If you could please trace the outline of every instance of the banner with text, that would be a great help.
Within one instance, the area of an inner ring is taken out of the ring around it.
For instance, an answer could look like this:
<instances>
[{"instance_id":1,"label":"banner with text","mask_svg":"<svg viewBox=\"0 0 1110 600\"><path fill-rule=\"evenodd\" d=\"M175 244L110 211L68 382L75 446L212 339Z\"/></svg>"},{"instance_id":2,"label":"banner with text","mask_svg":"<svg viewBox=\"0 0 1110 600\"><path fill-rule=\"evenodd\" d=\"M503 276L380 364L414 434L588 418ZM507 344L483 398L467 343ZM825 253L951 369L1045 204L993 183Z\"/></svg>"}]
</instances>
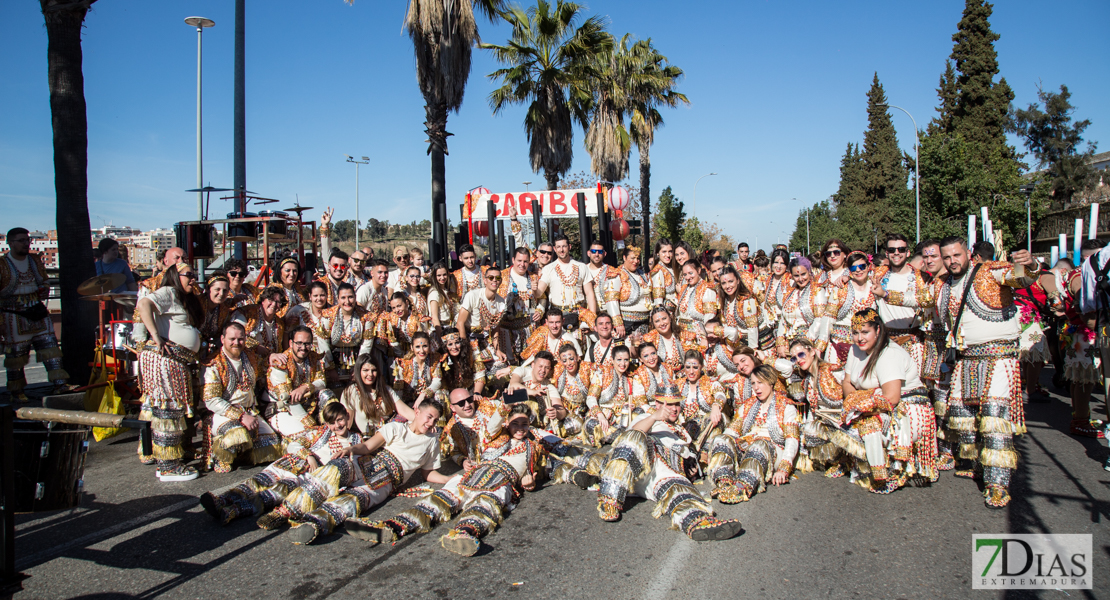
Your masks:
<instances>
[{"instance_id":1,"label":"banner with text","mask_svg":"<svg viewBox=\"0 0 1110 600\"><path fill-rule=\"evenodd\" d=\"M593 188L568 190L548 190L533 192L474 194L469 197L469 208L465 197L462 206L462 220L466 221L472 210L474 220L486 220L488 216L488 202L494 204L498 221L510 219L509 206L515 206L519 220L533 219L532 206L534 199L538 204L540 216L544 218L578 218L579 214L576 197L577 193L585 193L585 216L596 217L598 213L597 191Z\"/></svg>"}]
</instances>

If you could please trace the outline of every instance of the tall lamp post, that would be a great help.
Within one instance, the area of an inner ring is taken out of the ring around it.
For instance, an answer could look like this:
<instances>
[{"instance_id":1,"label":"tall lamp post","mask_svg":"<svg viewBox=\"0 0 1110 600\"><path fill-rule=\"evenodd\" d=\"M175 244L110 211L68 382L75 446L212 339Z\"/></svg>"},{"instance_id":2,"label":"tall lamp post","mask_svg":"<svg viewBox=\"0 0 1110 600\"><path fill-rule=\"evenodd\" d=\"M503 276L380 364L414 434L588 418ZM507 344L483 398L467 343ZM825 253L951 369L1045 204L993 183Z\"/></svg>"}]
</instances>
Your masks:
<instances>
[{"instance_id":1,"label":"tall lamp post","mask_svg":"<svg viewBox=\"0 0 1110 600\"><path fill-rule=\"evenodd\" d=\"M713 172L702 176L698 178L698 179L695 183L693 195L692 208L692 216L696 217L696 192L697 186L700 181L706 177L710 176L714 176L719 173Z\"/></svg>"},{"instance_id":2,"label":"tall lamp post","mask_svg":"<svg viewBox=\"0 0 1110 600\"><path fill-rule=\"evenodd\" d=\"M1032 245L1031 228L1031 195L1035 188L1035 183L1026 183L1019 187L1019 191L1025 196L1027 212L1027 251L1032 252L1031 243Z\"/></svg>"},{"instance_id":3,"label":"tall lamp post","mask_svg":"<svg viewBox=\"0 0 1110 600\"><path fill-rule=\"evenodd\" d=\"M368 164L369 160L368 157L362 156L361 160L357 160L351 155L343 154L347 157L347 162L356 164L356 199L355 206L356 210L355 229L355 245L356 251L359 247L359 231L360 227L359 212L359 165Z\"/></svg>"},{"instance_id":4,"label":"tall lamp post","mask_svg":"<svg viewBox=\"0 0 1110 600\"><path fill-rule=\"evenodd\" d=\"M878 105L880 106L898 109L905 113L911 120L914 126L915 138L915 173L915 203L916 225L916 236L915 243L919 243L921 238L920 233L920 202L919 167L918 161L919 159L919 141L918 130L916 122L912 116L906 109L893 105Z\"/></svg>"},{"instance_id":5,"label":"tall lamp post","mask_svg":"<svg viewBox=\"0 0 1110 600\"><path fill-rule=\"evenodd\" d=\"M197 107L196 130L197 174L197 190L204 188L203 177L202 124L202 33L204 28L215 26L214 20L197 16L192 16L184 20L187 25L196 28L197 34ZM198 191L198 220L204 220L203 199L203 192ZM198 266L202 277L204 272L203 260Z\"/></svg>"}]
</instances>

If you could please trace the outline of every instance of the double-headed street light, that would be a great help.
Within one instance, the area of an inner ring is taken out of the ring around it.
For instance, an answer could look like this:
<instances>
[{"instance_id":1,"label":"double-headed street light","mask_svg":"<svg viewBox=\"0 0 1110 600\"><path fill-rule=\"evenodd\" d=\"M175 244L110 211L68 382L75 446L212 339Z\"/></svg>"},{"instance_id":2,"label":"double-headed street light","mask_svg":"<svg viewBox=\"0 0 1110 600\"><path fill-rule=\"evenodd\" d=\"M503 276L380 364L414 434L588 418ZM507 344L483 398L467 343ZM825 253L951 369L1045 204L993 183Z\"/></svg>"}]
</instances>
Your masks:
<instances>
[{"instance_id":1,"label":"double-headed street light","mask_svg":"<svg viewBox=\"0 0 1110 600\"><path fill-rule=\"evenodd\" d=\"M212 19L196 16L185 18L184 22L188 25L196 28L197 34L197 110L196 125L197 183L196 188L199 190L204 187L203 178L202 126L202 33L204 28L212 27L216 24ZM203 206L203 192L198 191L198 220L203 220L205 216ZM203 278L204 262L202 259L198 267Z\"/></svg>"},{"instance_id":2,"label":"double-headed street light","mask_svg":"<svg viewBox=\"0 0 1110 600\"><path fill-rule=\"evenodd\" d=\"M695 182L692 205L691 216L696 218L696 192L697 186L700 181L706 177L718 175L715 171L702 176Z\"/></svg>"},{"instance_id":3,"label":"double-headed street light","mask_svg":"<svg viewBox=\"0 0 1110 600\"><path fill-rule=\"evenodd\" d=\"M361 156L361 160L357 160L351 155L343 154L347 157L347 162L356 164L356 199L355 206L356 210L355 229L355 248L359 249L359 232L360 228L359 211L359 165L365 164L369 164L369 158L365 156Z\"/></svg>"}]
</instances>

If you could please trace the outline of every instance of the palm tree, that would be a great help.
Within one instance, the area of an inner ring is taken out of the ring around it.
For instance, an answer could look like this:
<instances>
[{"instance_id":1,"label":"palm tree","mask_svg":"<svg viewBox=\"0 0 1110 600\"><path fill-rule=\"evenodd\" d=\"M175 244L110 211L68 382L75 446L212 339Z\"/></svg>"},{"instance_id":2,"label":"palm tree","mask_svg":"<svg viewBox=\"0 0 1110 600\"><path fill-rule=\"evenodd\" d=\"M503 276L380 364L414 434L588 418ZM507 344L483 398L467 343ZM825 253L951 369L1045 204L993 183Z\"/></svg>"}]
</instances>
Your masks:
<instances>
[{"instance_id":1,"label":"palm tree","mask_svg":"<svg viewBox=\"0 0 1110 600\"><path fill-rule=\"evenodd\" d=\"M674 90L683 74L682 69L668 63L667 58L656 51L650 38L637 44L644 44L640 65L644 76L640 80L641 85L635 86L629 91L631 140L638 148L640 168L640 197L643 233L643 256L650 256L650 233L649 229L651 200L649 188L650 184L650 148L653 143L655 130L663 125L662 115L657 108L661 106L675 107L680 103L689 105L689 100L685 95Z\"/></svg>"},{"instance_id":2,"label":"palm tree","mask_svg":"<svg viewBox=\"0 0 1110 600\"><path fill-rule=\"evenodd\" d=\"M95 306L89 302L81 302L77 289L82 282L96 274L90 241L91 229L88 208L88 136L86 104L83 83L81 32L89 7L96 0L40 0L48 38L48 77L53 135L56 201L56 221L60 271L61 307L61 346L64 350L63 367L75 382L87 379L95 343L95 335L90 323L96 323Z\"/></svg>"},{"instance_id":3,"label":"palm tree","mask_svg":"<svg viewBox=\"0 0 1110 600\"><path fill-rule=\"evenodd\" d=\"M480 42L474 13L476 8L492 21L497 18L504 6L504 0L410 0L404 26L414 44L418 84L425 101L426 117L425 132L428 136L428 153L431 157L431 190L433 222L433 240L430 248L432 262L440 260L447 255L445 171L445 157L448 153L446 124L449 111L459 112L470 70L472 48Z\"/></svg>"},{"instance_id":4,"label":"palm tree","mask_svg":"<svg viewBox=\"0 0 1110 600\"><path fill-rule=\"evenodd\" d=\"M509 105L529 103L525 119L525 130L530 143L530 160L534 173L543 170L549 191L557 189L559 178L571 168L573 153L573 119L584 125L587 118L586 110L592 95L585 86L592 69L590 64L594 55L611 47L611 36L604 32L604 20L596 16L588 18L577 27L583 7L576 3L557 0L554 6L545 0L538 0L537 5L527 11L515 6L501 16L514 27L512 35L506 45L484 44L480 47L492 50L496 59L507 66L489 75L490 79L500 80L501 86L490 94L489 103L495 115Z\"/></svg>"}]
</instances>

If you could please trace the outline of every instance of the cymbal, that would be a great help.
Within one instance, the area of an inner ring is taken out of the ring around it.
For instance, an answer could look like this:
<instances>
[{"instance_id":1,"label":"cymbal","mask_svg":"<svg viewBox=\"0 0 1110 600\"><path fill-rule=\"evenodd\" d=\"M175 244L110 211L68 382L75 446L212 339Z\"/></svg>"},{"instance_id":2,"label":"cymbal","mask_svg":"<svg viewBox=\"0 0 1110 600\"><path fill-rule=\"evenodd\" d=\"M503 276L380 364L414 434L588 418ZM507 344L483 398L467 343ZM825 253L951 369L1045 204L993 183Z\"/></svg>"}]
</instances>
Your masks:
<instances>
[{"instance_id":1,"label":"cymbal","mask_svg":"<svg viewBox=\"0 0 1110 600\"><path fill-rule=\"evenodd\" d=\"M314 207L297 206L280 209L286 211L291 211L300 213L301 212L314 209Z\"/></svg>"},{"instance_id":2,"label":"cymbal","mask_svg":"<svg viewBox=\"0 0 1110 600\"><path fill-rule=\"evenodd\" d=\"M272 199L257 199L253 202L256 204L265 204L278 202L278 200Z\"/></svg>"},{"instance_id":3,"label":"cymbal","mask_svg":"<svg viewBox=\"0 0 1110 600\"><path fill-rule=\"evenodd\" d=\"M96 301L115 302L125 306L134 307L138 301L137 292L124 292L120 293L110 293L90 295L82 297L82 300L91 301Z\"/></svg>"},{"instance_id":4,"label":"cymbal","mask_svg":"<svg viewBox=\"0 0 1110 600\"><path fill-rule=\"evenodd\" d=\"M102 294L122 285L126 280L126 276L121 273L113 273L93 277L79 285L77 290L79 294L83 295Z\"/></svg>"},{"instance_id":5,"label":"cymbal","mask_svg":"<svg viewBox=\"0 0 1110 600\"><path fill-rule=\"evenodd\" d=\"M210 186L206 186L198 189L193 189L185 190L185 192L212 192L233 191L233 188L219 188Z\"/></svg>"}]
</instances>

